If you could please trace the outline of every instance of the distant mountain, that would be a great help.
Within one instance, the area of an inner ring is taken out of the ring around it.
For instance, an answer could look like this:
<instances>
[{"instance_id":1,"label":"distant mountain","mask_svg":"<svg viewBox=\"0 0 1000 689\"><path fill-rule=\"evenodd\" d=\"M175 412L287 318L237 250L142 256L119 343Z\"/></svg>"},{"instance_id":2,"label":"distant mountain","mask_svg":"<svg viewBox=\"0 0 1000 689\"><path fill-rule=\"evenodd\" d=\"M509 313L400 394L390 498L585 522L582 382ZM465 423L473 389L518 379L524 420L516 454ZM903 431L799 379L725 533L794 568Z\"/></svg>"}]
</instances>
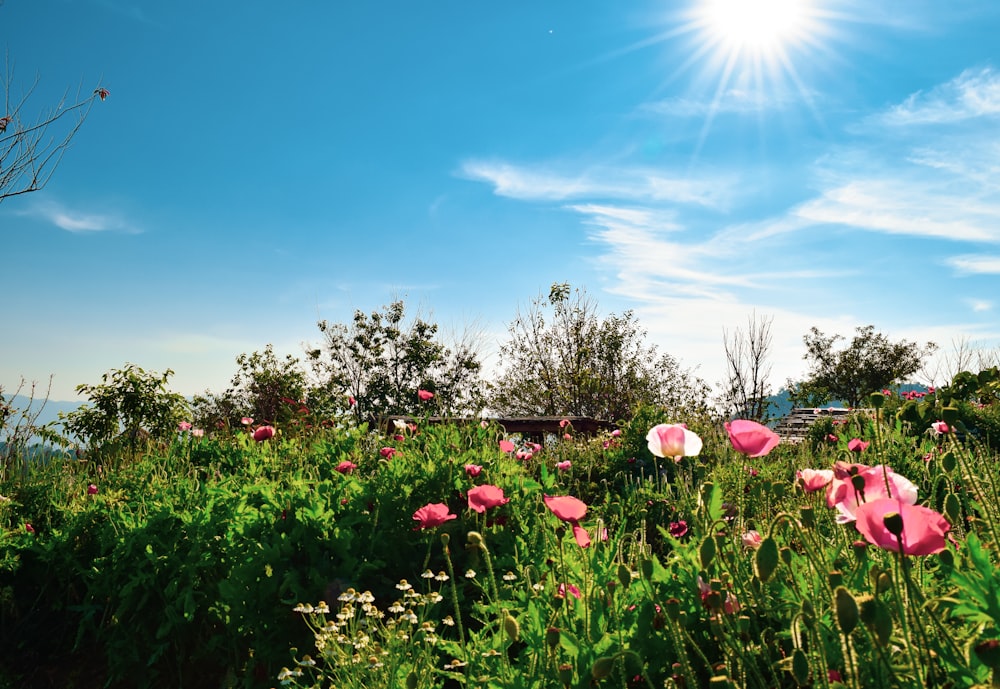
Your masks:
<instances>
[{"instance_id":1,"label":"distant mountain","mask_svg":"<svg viewBox=\"0 0 1000 689\"><path fill-rule=\"evenodd\" d=\"M6 403L11 405L15 410L13 418L8 419L8 423L15 423L20 418L20 410L28 410L32 414L39 414L34 422L36 426L41 426L58 420L60 412L66 413L77 409L85 403L81 402L47 401L37 399L32 402L28 397L21 395L4 396Z\"/></svg>"}]
</instances>

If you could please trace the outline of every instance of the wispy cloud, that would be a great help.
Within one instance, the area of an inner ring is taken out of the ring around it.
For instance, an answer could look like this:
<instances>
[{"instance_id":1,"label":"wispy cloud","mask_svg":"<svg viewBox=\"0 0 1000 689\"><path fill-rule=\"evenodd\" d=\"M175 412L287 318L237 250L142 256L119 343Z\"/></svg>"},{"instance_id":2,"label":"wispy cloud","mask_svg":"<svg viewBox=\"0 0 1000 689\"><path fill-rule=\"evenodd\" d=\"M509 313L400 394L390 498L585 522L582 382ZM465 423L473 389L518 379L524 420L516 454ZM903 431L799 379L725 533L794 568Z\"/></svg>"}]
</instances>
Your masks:
<instances>
[{"instance_id":1,"label":"wispy cloud","mask_svg":"<svg viewBox=\"0 0 1000 689\"><path fill-rule=\"evenodd\" d=\"M966 255L961 256L956 256L946 259L945 263L953 268L957 273L966 275L973 274L1000 274L1000 256Z\"/></svg>"},{"instance_id":2,"label":"wispy cloud","mask_svg":"<svg viewBox=\"0 0 1000 689\"><path fill-rule=\"evenodd\" d=\"M729 88L714 98L674 97L644 104L639 109L639 114L688 118L702 118L710 115L727 114L743 114L786 109L797 100L802 100L802 95L795 99L789 95L778 93L768 93L761 89L741 88Z\"/></svg>"},{"instance_id":3,"label":"wispy cloud","mask_svg":"<svg viewBox=\"0 0 1000 689\"><path fill-rule=\"evenodd\" d=\"M989 66L976 70L966 70L950 81L925 92L916 92L901 103L876 116L874 120L889 125L900 126L953 123L980 117L1000 117L1000 75Z\"/></svg>"},{"instance_id":4,"label":"wispy cloud","mask_svg":"<svg viewBox=\"0 0 1000 689\"><path fill-rule=\"evenodd\" d=\"M642 200L648 202L670 202L720 208L728 203L727 184L714 180L692 179L679 174L675 176L665 175L659 170L636 167L595 167L574 175L543 169L534 169L502 162L468 161L461 166L461 175L467 178L492 184L497 195L524 200L568 201L574 199L593 199Z\"/></svg>"},{"instance_id":5,"label":"wispy cloud","mask_svg":"<svg viewBox=\"0 0 1000 689\"><path fill-rule=\"evenodd\" d=\"M984 312L992 310L993 306L993 302L987 300L977 299L970 299L966 301L974 312Z\"/></svg>"},{"instance_id":6,"label":"wispy cloud","mask_svg":"<svg viewBox=\"0 0 1000 689\"><path fill-rule=\"evenodd\" d=\"M131 234L139 234L141 230L118 213L95 213L66 208L58 203L49 201L36 203L31 206L21 214L41 219L69 232L80 233L117 232Z\"/></svg>"}]
</instances>

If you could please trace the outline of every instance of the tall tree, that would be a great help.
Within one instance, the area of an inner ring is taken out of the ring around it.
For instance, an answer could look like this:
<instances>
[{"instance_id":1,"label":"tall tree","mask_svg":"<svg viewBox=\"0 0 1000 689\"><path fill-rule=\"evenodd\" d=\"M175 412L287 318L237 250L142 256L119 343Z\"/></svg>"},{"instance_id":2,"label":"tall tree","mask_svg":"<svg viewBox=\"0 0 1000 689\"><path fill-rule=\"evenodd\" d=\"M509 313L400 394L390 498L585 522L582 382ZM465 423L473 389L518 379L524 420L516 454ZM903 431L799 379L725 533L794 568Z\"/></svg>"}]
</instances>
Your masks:
<instances>
[{"instance_id":1,"label":"tall tree","mask_svg":"<svg viewBox=\"0 0 1000 689\"><path fill-rule=\"evenodd\" d=\"M568 283L555 283L547 297L535 299L525 313L519 312L508 326L509 340L500 347L501 371L491 388L488 407L504 415L576 415L608 420L627 419L640 403L657 404L676 409L687 408L703 403L708 387L667 354L659 355L655 346L646 344L646 332L641 328L632 312L599 318L596 302L582 289L572 289Z\"/></svg>"},{"instance_id":2,"label":"tall tree","mask_svg":"<svg viewBox=\"0 0 1000 689\"><path fill-rule=\"evenodd\" d=\"M354 399L352 410L359 421L397 414L418 414L430 408L417 397L420 389L434 394L432 408L444 414L479 414L482 406L481 364L473 337L461 338L450 348L437 339L438 326L418 316L408 320L403 300L397 300L370 314L357 310L350 324L319 322L318 326L325 339L322 345L307 352L320 387L331 398Z\"/></svg>"},{"instance_id":3,"label":"tall tree","mask_svg":"<svg viewBox=\"0 0 1000 689\"><path fill-rule=\"evenodd\" d=\"M803 358L810 362L810 370L807 379L797 384L789 383L793 404L820 404L834 400L843 402L852 407L858 407L864 397L917 372L925 359L938 348L934 343L928 342L923 346L904 340L892 342L884 334L876 332L873 325L856 327L856 335L845 348L834 348L837 342L846 338L839 335L826 335L814 327L803 337L807 350Z\"/></svg>"},{"instance_id":4,"label":"tall tree","mask_svg":"<svg viewBox=\"0 0 1000 689\"><path fill-rule=\"evenodd\" d=\"M723 393L722 402L726 416L747 419L763 422L767 420L769 403L771 364L769 360L772 343L771 326L773 318L758 317L755 312L748 319L746 330L738 327L732 334L724 330L723 337L728 369L728 379Z\"/></svg>"}]
</instances>

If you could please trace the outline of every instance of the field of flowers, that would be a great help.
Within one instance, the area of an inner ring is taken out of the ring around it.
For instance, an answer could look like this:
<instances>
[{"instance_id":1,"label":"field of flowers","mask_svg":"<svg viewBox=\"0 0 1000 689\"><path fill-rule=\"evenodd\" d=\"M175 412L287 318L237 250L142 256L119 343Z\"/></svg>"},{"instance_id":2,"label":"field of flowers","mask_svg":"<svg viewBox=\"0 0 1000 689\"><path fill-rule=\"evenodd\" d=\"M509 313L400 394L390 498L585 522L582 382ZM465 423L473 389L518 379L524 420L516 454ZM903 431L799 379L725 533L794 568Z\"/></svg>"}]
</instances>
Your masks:
<instances>
[{"instance_id":1,"label":"field of flowers","mask_svg":"<svg viewBox=\"0 0 1000 689\"><path fill-rule=\"evenodd\" d=\"M1000 687L1000 575L997 568L1000 484L996 451L970 422L967 408L937 394L918 401L876 396L841 425L818 423L806 442L790 446L755 421L665 418L662 410L642 407L616 430L590 438L568 424L542 444L508 434L491 421L435 424L417 417L376 429L347 422L279 427L246 419L243 428L207 434L183 423L172 442L117 461L52 460L6 478L0 494L0 687L596 687ZM995 416L995 403L978 403L978 415Z\"/></svg>"}]
</instances>

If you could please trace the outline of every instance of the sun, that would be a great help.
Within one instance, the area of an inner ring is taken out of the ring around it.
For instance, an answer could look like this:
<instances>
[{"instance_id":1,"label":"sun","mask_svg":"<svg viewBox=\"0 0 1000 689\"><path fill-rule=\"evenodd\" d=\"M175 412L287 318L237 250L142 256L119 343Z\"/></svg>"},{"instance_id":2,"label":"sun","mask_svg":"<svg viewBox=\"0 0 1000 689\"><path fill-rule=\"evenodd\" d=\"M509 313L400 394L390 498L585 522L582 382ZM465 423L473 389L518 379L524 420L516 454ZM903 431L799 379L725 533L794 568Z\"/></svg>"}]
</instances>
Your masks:
<instances>
[{"instance_id":1,"label":"sun","mask_svg":"<svg viewBox=\"0 0 1000 689\"><path fill-rule=\"evenodd\" d=\"M807 0L705 0L697 13L709 40L715 40L725 51L758 55L770 55L783 51L787 43L801 40L808 29L809 10Z\"/></svg>"}]
</instances>

